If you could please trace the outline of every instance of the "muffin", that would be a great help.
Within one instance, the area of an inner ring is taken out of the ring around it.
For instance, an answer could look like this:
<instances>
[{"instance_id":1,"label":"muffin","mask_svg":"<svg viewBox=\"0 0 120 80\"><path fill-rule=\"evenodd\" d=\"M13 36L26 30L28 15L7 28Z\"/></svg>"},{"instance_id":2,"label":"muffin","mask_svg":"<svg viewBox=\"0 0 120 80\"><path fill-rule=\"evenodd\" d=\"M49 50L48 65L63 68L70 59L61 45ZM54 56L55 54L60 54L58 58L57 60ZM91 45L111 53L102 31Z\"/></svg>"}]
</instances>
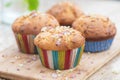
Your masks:
<instances>
[{"instance_id":1,"label":"muffin","mask_svg":"<svg viewBox=\"0 0 120 80\"><path fill-rule=\"evenodd\" d=\"M113 41L114 37L116 33L116 28L113 22L111 22L111 20L107 17L99 15L90 15L88 16L83 16L78 19L74 22L73 21L72 27L77 30L81 32L82 32L83 35L86 39L85 48L85 52L98 52L103 51L109 49Z\"/></svg>"},{"instance_id":2,"label":"muffin","mask_svg":"<svg viewBox=\"0 0 120 80\"><path fill-rule=\"evenodd\" d=\"M60 24L60 25L65 26L71 26L74 20L79 17L83 15L83 12L79 9L77 8L79 7L77 7L71 3L69 2L61 2L63 3L59 3L55 5L50 9L46 12L52 15L57 19Z\"/></svg>"},{"instance_id":3,"label":"muffin","mask_svg":"<svg viewBox=\"0 0 120 80\"><path fill-rule=\"evenodd\" d=\"M80 32L68 27L63 26L59 27L59 26L55 28L49 27L50 28L46 27L48 28L45 27L41 29L41 34L40 32L34 40L34 42L37 47L39 53L40 59L43 65L44 66L50 69L58 70L57 69L63 70L73 68L77 66L78 65L83 52L85 40L83 36L82 36Z\"/></svg>"},{"instance_id":4,"label":"muffin","mask_svg":"<svg viewBox=\"0 0 120 80\"><path fill-rule=\"evenodd\" d=\"M52 16L48 14L45 14L37 12L33 11L35 12L33 12L28 15L22 16L16 19L12 25L12 29L15 35L18 46L20 51L24 53L33 54L35 53L36 55L37 51L36 48L34 44L34 38L40 31L43 26L49 26L54 27L59 26L59 24L57 20Z\"/></svg>"}]
</instances>

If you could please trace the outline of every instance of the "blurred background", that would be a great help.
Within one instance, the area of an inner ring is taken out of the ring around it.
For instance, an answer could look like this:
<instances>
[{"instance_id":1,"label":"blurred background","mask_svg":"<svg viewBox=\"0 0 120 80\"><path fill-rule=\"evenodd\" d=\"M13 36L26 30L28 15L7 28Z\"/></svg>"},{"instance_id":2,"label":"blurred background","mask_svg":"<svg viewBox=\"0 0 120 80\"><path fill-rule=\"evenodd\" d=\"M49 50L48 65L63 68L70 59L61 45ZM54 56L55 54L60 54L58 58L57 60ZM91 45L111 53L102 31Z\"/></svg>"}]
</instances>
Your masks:
<instances>
[{"instance_id":1,"label":"blurred background","mask_svg":"<svg viewBox=\"0 0 120 80\"><path fill-rule=\"evenodd\" d=\"M108 10L108 7L110 7L114 6L114 2L112 2L110 1L113 1L112 0L4 0L0 0L0 22L7 24L11 24L16 18L20 16L28 13L33 10L39 10L40 12L44 12L48 9L53 5L59 2L65 1L69 1L77 5L82 9L83 9L85 13L89 13L90 12L95 13L106 14L105 12L99 13L104 10ZM110 4L112 4L112 6L108 6L111 5L105 2L108 1L112 3ZM102 6L103 5L106 4L107 7ZM98 5L102 5L99 7L97 7L97 5ZM116 1L116 2L119 0L113 0L114 1ZM96 6L93 5L94 4L95 4L96 2ZM101 1L104 3L101 4ZM97 11L95 10L98 9Z\"/></svg>"}]
</instances>

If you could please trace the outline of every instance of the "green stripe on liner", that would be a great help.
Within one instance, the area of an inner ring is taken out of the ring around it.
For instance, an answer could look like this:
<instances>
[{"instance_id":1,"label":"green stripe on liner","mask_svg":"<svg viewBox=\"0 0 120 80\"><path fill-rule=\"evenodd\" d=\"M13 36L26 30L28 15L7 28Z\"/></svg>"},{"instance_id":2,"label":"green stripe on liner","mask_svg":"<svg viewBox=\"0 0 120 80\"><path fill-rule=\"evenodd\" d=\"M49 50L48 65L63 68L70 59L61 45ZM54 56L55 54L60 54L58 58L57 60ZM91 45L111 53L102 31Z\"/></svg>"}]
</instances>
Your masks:
<instances>
[{"instance_id":1,"label":"green stripe on liner","mask_svg":"<svg viewBox=\"0 0 120 80\"><path fill-rule=\"evenodd\" d=\"M74 63L74 67L77 65L80 53L81 48L78 48L76 57Z\"/></svg>"},{"instance_id":2,"label":"green stripe on liner","mask_svg":"<svg viewBox=\"0 0 120 80\"><path fill-rule=\"evenodd\" d=\"M58 59L59 69L64 69L65 57L65 51L59 51L58 54Z\"/></svg>"},{"instance_id":3,"label":"green stripe on liner","mask_svg":"<svg viewBox=\"0 0 120 80\"><path fill-rule=\"evenodd\" d=\"M36 46L34 44L34 53L37 54L38 54L38 51Z\"/></svg>"},{"instance_id":4,"label":"green stripe on liner","mask_svg":"<svg viewBox=\"0 0 120 80\"><path fill-rule=\"evenodd\" d=\"M58 52L56 51L52 51L53 61L55 71L57 68L58 70Z\"/></svg>"},{"instance_id":5,"label":"green stripe on liner","mask_svg":"<svg viewBox=\"0 0 120 80\"><path fill-rule=\"evenodd\" d=\"M23 53L24 51L21 41L22 41L20 38L21 35L19 34L17 34L17 38L20 44L20 49Z\"/></svg>"},{"instance_id":6,"label":"green stripe on liner","mask_svg":"<svg viewBox=\"0 0 120 80\"><path fill-rule=\"evenodd\" d=\"M36 47L38 52L41 63L43 64L42 61L40 54L40 49L37 47Z\"/></svg>"},{"instance_id":7,"label":"green stripe on liner","mask_svg":"<svg viewBox=\"0 0 120 80\"><path fill-rule=\"evenodd\" d=\"M81 48L80 53L77 64L78 65L82 56L84 48L84 44Z\"/></svg>"}]
</instances>

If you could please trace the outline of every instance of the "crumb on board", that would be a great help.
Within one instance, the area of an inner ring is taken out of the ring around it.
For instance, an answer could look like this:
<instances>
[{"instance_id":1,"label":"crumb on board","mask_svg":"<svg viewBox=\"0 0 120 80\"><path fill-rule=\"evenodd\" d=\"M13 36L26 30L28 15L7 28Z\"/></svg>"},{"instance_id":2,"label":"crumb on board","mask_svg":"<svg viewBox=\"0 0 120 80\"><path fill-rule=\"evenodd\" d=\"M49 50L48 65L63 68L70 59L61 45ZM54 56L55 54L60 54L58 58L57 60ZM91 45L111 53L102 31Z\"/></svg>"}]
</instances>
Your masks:
<instances>
[{"instance_id":1,"label":"crumb on board","mask_svg":"<svg viewBox=\"0 0 120 80\"><path fill-rule=\"evenodd\" d=\"M56 70L56 74L57 72L58 74L62 72L60 70Z\"/></svg>"},{"instance_id":2,"label":"crumb on board","mask_svg":"<svg viewBox=\"0 0 120 80\"><path fill-rule=\"evenodd\" d=\"M77 76L74 74L73 74L69 76L71 77L69 78L73 79Z\"/></svg>"},{"instance_id":3,"label":"crumb on board","mask_svg":"<svg viewBox=\"0 0 120 80\"><path fill-rule=\"evenodd\" d=\"M69 78L67 77L65 77L65 80L69 80Z\"/></svg>"},{"instance_id":4,"label":"crumb on board","mask_svg":"<svg viewBox=\"0 0 120 80\"><path fill-rule=\"evenodd\" d=\"M20 67L22 67L25 66L21 63L17 65Z\"/></svg>"},{"instance_id":5,"label":"crumb on board","mask_svg":"<svg viewBox=\"0 0 120 80\"><path fill-rule=\"evenodd\" d=\"M18 69L17 67L17 71L20 71L19 67Z\"/></svg>"},{"instance_id":6,"label":"crumb on board","mask_svg":"<svg viewBox=\"0 0 120 80\"><path fill-rule=\"evenodd\" d=\"M40 70L40 73L45 73L45 71L44 70Z\"/></svg>"},{"instance_id":7,"label":"crumb on board","mask_svg":"<svg viewBox=\"0 0 120 80\"><path fill-rule=\"evenodd\" d=\"M92 64L95 62L91 61L91 65Z\"/></svg>"},{"instance_id":8,"label":"crumb on board","mask_svg":"<svg viewBox=\"0 0 120 80\"><path fill-rule=\"evenodd\" d=\"M102 71L101 75L105 74L103 73Z\"/></svg>"},{"instance_id":9,"label":"crumb on board","mask_svg":"<svg viewBox=\"0 0 120 80\"><path fill-rule=\"evenodd\" d=\"M81 74L81 73L80 69L77 73L77 74Z\"/></svg>"},{"instance_id":10,"label":"crumb on board","mask_svg":"<svg viewBox=\"0 0 120 80\"><path fill-rule=\"evenodd\" d=\"M120 61L119 60L115 62L114 63L111 67L112 67L112 73L115 74L120 74L120 66L119 68L120 64Z\"/></svg>"},{"instance_id":11,"label":"crumb on board","mask_svg":"<svg viewBox=\"0 0 120 80\"><path fill-rule=\"evenodd\" d=\"M23 63L31 63L33 61L29 60L27 60Z\"/></svg>"},{"instance_id":12,"label":"crumb on board","mask_svg":"<svg viewBox=\"0 0 120 80\"><path fill-rule=\"evenodd\" d=\"M56 73L52 73L52 78L57 78L58 76Z\"/></svg>"},{"instance_id":13,"label":"crumb on board","mask_svg":"<svg viewBox=\"0 0 120 80\"><path fill-rule=\"evenodd\" d=\"M39 80L46 80L46 76L44 75L40 76L43 78L41 79Z\"/></svg>"},{"instance_id":14,"label":"crumb on board","mask_svg":"<svg viewBox=\"0 0 120 80\"><path fill-rule=\"evenodd\" d=\"M2 55L3 58L6 56Z\"/></svg>"},{"instance_id":15,"label":"crumb on board","mask_svg":"<svg viewBox=\"0 0 120 80\"><path fill-rule=\"evenodd\" d=\"M26 68L26 70L32 70L30 68Z\"/></svg>"},{"instance_id":16,"label":"crumb on board","mask_svg":"<svg viewBox=\"0 0 120 80\"><path fill-rule=\"evenodd\" d=\"M88 52L86 53L90 54L92 53Z\"/></svg>"},{"instance_id":17,"label":"crumb on board","mask_svg":"<svg viewBox=\"0 0 120 80\"><path fill-rule=\"evenodd\" d=\"M13 57L16 59L20 59L22 57L18 56Z\"/></svg>"},{"instance_id":18,"label":"crumb on board","mask_svg":"<svg viewBox=\"0 0 120 80\"><path fill-rule=\"evenodd\" d=\"M11 64L15 63L15 60L11 60L10 63L13 63Z\"/></svg>"},{"instance_id":19,"label":"crumb on board","mask_svg":"<svg viewBox=\"0 0 120 80\"><path fill-rule=\"evenodd\" d=\"M58 77L62 76L60 75L62 74L58 74Z\"/></svg>"},{"instance_id":20,"label":"crumb on board","mask_svg":"<svg viewBox=\"0 0 120 80\"><path fill-rule=\"evenodd\" d=\"M37 60L37 56L34 55L32 58L33 61L36 61Z\"/></svg>"},{"instance_id":21,"label":"crumb on board","mask_svg":"<svg viewBox=\"0 0 120 80\"><path fill-rule=\"evenodd\" d=\"M71 72L75 69L71 69L69 71Z\"/></svg>"}]
</instances>

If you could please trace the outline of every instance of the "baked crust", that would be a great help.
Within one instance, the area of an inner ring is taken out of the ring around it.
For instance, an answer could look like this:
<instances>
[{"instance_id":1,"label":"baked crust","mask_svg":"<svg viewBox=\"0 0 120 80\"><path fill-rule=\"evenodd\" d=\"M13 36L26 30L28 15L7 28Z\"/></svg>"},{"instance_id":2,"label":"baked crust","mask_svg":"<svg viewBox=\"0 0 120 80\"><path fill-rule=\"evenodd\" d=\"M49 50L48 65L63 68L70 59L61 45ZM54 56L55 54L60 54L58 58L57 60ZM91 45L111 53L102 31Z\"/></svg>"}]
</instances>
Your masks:
<instances>
[{"instance_id":1,"label":"baked crust","mask_svg":"<svg viewBox=\"0 0 120 80\"><path fill-rule=\"evenodd\" d=\"M34 40L35 45L39 47L40 48L47 50L69 50L83 46L85 42L85 39L84 38L79 31L75 30L74 29L63 26L59 27L59 26L55 28L49 27L45 27L41 29L41 34L40 32Z\"/></svg>"},{"instance_id":2,"label":"baked crust","mask_svg":"<svg viewBox=\"0 0 120 80\"><path fill-rule=\"evenodd\" d=\"M28 34L34 34L35 35L39 33L42 27L47 26L55 27L60 25L59 24L58 22L52 15L48 14L40 13L35 11L29 14L30 15L22 16L16 19L14 23L12 24L12 28L15 33Z\"/></svg>"},{"instance_id":3,"label":"baked crust","mask_svg":"<svg viewBox=\"0 0 120 80\"><path fill-rule=\"evenodd\" d=\"M92 15L88 16L83 16L78 19L74 22L73 21L72 28L73 28L81 32L82 32L82 33L86 39L87 40L96 41L103 40L114 37L116 33L116 28L114 23L110 21L110 19L104 16L98 15Z\"/></svg>"},{"instance_id":4,"label":"baked crust","mask_svg":"<svg viewBox=\"0 0 120 80\"><path fill-rule=\"evenodd\" d=\"M84 14L79 8L78 10L78 7L69 2L61 2L63 3L59 3L55 5L50 9L46 12L52 15L59 21L60 25L67 25L71 26L74 20Z\"/></svg>"}]
</instances>

